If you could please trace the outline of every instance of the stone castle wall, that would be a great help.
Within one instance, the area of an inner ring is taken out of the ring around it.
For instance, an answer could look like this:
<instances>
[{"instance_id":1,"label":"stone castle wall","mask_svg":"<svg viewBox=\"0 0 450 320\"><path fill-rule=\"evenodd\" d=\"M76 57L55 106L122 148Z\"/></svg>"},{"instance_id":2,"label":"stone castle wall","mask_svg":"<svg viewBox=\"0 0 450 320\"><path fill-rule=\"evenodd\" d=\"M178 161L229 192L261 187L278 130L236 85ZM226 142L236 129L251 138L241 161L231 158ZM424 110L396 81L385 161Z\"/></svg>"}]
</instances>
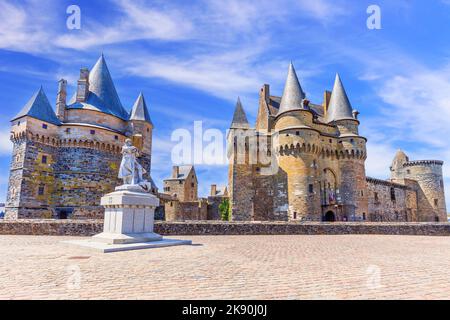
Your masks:
<instances>
[{"instance_id":1,"label":"stone castle wall","mask_svg":"<svg viewBox=\"0 0 450 320\"><path fill-rule=\"evenodd\" d=\"M407 186L376 179L369 178L367 183L369 195L369 213L366 218L370 221L387 221L391 222L400 221L417 221L417 204L416 191L413 189Z\"/></svg>"},{"instance_id":2,"label":"stone castle wall","mask_svg":"<svg viewBox=\"0 0 450 320\"><path fill-rule=\"evenodd\" d=\"M163 222L155 221L154 232L165 236L176 235L282 235L301 234L308 235L373 234L396 235L450 236L450 223L359 223L355 222L319 223L271 222L260 222L256 223L246 222L195 221L187 222ZM43 235L66 236L92 236L103 231L103 222L99 220L25 220L0 221L0 235Z\"/></svg>"},{"instance_id":3,"label":"stone castle wall","mask_svg":"<svg viewBox=\"0 0 450 320\"><path fill-rule=\"evenodd\" d=\"M44 144L40 142L27 140L15 144L11 169L10 185L7 198L7 219L16 218L58 218L61 210L74 217L85 218L97 218L103 216L103 208L99 205L100 199L103 195L112 191L119 182L117 175L121 158L120 154L99 150L81 147L60 147ZM44 156L47 161L42 161ZM19 160L23 157L23 161Z\"/></svg>"},{"instance_id":4,"label":"stone castle wall","mask_svg":"<svg viewBox=\"0 0 450 320\"><path fill-rule=\"evenodd\" d=\"M189 202L173 200L174 201L168 201L165 205L165 221L174 221L197 220L207 220L208 212L208 205L206 201L202 200Z\"/></svg>"}]
</instances>

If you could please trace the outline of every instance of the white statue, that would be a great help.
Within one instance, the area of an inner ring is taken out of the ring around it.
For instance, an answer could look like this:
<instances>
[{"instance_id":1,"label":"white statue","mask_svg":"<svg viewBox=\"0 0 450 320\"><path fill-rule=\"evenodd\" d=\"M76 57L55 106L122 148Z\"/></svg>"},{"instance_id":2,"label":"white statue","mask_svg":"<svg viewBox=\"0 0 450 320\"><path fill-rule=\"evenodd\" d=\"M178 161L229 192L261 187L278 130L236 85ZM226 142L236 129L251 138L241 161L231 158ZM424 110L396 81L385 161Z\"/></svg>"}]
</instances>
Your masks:
<instances>
[{"instance_id":1,"label":"white statue","mask_svg":"<svg viewBox=\"0 0 450 320\"><path fill-rule=\"evenodd\" d=\"M120 166L118 177L123 180L123 185L137 186L141 187L144 191L149 192L151 189L151 183L143 179L143 174L147 172L143 168L137 161L137 157L139 157L139 149L132 145L131 139L126 139L125 144L122 148L122 160Z\"/></svg>"}]
</instances>

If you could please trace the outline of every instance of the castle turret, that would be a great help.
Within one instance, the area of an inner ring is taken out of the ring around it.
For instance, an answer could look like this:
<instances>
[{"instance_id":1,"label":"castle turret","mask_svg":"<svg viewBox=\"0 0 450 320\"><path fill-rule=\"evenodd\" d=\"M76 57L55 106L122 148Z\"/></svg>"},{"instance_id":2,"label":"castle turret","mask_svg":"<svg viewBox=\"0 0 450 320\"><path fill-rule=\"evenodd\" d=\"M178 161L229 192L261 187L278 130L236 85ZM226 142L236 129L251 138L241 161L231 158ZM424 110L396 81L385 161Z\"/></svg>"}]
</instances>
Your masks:
<instances>
[{"instance_id":1,"label":"castle turret","mask_svg":"<svg viewBox=\"0 0 450 320\"><path fill-rule=\"evenodd\" d=\"M327 122L337 126L339 133L339 144L338 148L340 153L339 166L341 174L340 189L340 198L344 217L349 220L353 220L362 218L368 214L368 199L365 169L366 149L366 139L359 135L359 122L356 118L357 114L353 112L353 110L339 75L340 74L336 74L335 80L326 115Z\"/></svg>"},{"instance_id":2,"label":"castle turret","mask_svg":"<svg viewBox=\"0 0 450 320\"><path fill-rule=\"evenodd\" d=\"M229 132L227 137L229 166L229 184L231 212L231 219L236 221L243 220L253 220L254 211L253 201L254 197L252 171L253 169L249 154L249 148L254 132L250 127L240 99L238 98Z\"/></svg>"},{"instance_id":3,"label":"castle turret","mask_svg":"<svg viewBox=\"0 0 450 320\"><path fill-rule=\"evenodd\" d=\"M66 119L66 104L67 92L66 88L67 86L67 82L65 79L61 79L58 83L58 90L56 102L56 114L58 118L63 123Z\"/></svg>"},{"instance_id":4,"label":"castle turret","mask_svg":"<svg viewBox=\"0 0 450 320\"><path fill-rule=\"evenodd\" d=\"M396 152L396 154L391 165L390 169L391 173L391 180L395 182L402 183L401 180L405 179L405 173L404 166L409 160L408 156L400 149Z\"/></svg>"},{"instance_id":5,"label":"castle turret","mask_svg":"<svg viewBox=\"0 0 450 320\"><path fill-rule=\"evenodd\" d=\"M278 159L279 168L276 179L287 179L287 195L282 196L285 191L276 188L275 193L279 195L277 200L284 201L274 204L280 210L285 210L287 219L292 220L302 219L321 220L320 186L318 161L320 149L320 133L314 129L314 114L309 108L292 62L289 66L285 87L281 98L280 109L274 122L276 135L278 141L274 141L274 145Z\"/></svg>"},{"instance_id":6,"label":"castle turret","mask_svg":"<svg viewBox=\"0 0 450 320\"><path fill-rule=\"evenodd\" d=\"M53 163L56 155L55 142L58 128L61 124L41 87L31 98L17 115L11 121L11 140L13 144L13 151L7 197L5 219L52 217L52 213L49 209L49 196L53 191L55 186L54 181Z\"/></svg>"},{"instance_id":7,"label":"castle turret","mask_svg":"<svg viewBox=\"0 0 450 320\"><path fill-rule=\"evenodd\" d=\"M420 221L447 221L447 214L442 170L443 162L436 160L426 160L410 161L408 157L403 151L398 150L391 166L391 181L398 183L407 185L417 191L417 219Z\"/></svg>"}]
</instances>

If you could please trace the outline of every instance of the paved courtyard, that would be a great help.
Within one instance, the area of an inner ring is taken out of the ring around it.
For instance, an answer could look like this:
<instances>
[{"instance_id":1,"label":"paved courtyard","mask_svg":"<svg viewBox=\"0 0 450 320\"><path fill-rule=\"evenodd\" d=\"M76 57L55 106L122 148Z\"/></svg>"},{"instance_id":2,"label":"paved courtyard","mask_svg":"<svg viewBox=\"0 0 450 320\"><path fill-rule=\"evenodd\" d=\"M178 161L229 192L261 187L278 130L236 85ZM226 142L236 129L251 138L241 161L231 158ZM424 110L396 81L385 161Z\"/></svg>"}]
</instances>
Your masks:
<instances>
[{"instance_id":1,"label":"paved courtyard","mask_svg":"<svg viewBox=\"0 0 450 320\"><path fill-rule=\"evenodd\" d=\"M315 236L296 235L292 236L205 236L175 237L192 240L195 245L105 254L61 243L74 237L21 236L0 236L0 299L268 299L450 299L450 237L349 235L329 236Z\"/></svg>"}]
</instances>

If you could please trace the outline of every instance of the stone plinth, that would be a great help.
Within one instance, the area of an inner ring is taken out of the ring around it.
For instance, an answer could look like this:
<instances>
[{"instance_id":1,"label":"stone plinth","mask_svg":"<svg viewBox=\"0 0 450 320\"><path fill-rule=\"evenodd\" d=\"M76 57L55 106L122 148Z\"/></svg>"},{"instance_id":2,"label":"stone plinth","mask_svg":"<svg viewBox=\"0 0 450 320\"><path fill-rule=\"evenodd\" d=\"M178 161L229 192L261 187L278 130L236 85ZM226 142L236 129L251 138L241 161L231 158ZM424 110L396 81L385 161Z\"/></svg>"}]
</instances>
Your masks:
<instances>
[{"instance_id":1,"label":"stone plinth","mask_svg":"<svg viewBox=\"0 0 450 320\"><path fill-rule=\"evenodd\" d=\"M129 190L121 190L108 194L101 198L101 205L105 207L104 227L103 232L93 237L96 241L112 244L119 244L145 242L162 240L162 236L153 232L154 222L154 210L159 204L159 200L154 195L146 193Z\"/></svg>"},{"instance_id":2,"label":"stone plinth","mask_svg":"<svg viewBox=\"0 0 450 320\"><path fill-rule=\"evenodd\" d=\"M103 232L92 237L88 240L82 240L68 241L67 243L79 245L90 248L108 252L143 249L188 244L192 242L188 240L164 239L161 235L154 233L154 213L155 209L159 204L159 199L152 194L143 192L139 186L131 185L125 185L116 188L116 191L108 194L101 198L101 205L105 207L105 212Z\"/></svg>"}]
</instances>

